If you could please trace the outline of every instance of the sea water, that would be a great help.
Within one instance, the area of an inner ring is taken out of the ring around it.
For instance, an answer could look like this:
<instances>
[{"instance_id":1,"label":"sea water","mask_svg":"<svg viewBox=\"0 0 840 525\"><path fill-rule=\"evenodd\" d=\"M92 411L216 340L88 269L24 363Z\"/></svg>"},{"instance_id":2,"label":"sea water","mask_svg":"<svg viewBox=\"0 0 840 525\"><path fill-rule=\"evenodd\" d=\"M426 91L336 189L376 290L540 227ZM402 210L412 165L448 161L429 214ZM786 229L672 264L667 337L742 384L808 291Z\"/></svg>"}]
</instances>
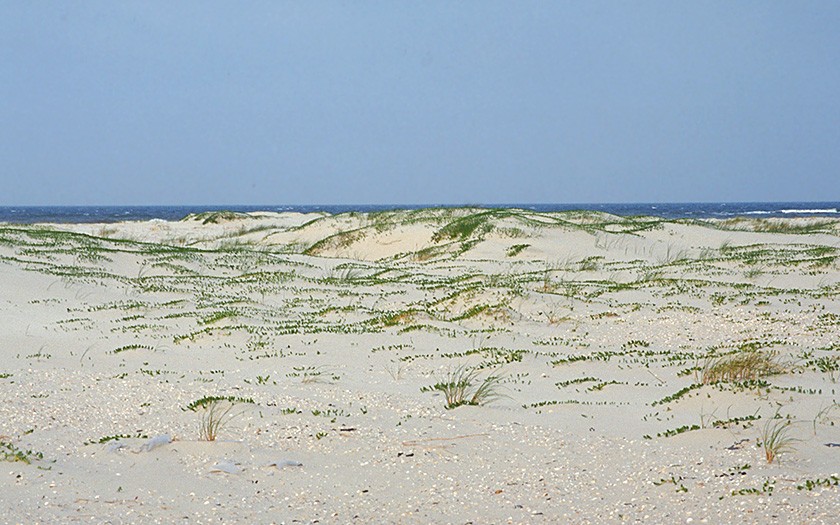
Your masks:
<instances>
[{"instance_id":1,"label":"sea water","mask_svg":"<svg viewBox=\"0 0 840 525\"><path fill-rule=\"evenodd\" d=\"M773 202L745 203L591 203L535 204L510 203L506 204L467 204L459 205L443 204L407 205L238 205L140 206L12 206L0 207L0 222L15 223L107 223L123 221L141 221L154 219L169 220L179 220L192 213L224 210L242 212L266 211L275 212L323 212L334 214L349 212L367 212L444 207L516 208L545 212L580 210L600 211L622 216L656 216L669 219L692 218L773 217L814 217L840 218L840 202Z\"/></svg>"}]
</instances>

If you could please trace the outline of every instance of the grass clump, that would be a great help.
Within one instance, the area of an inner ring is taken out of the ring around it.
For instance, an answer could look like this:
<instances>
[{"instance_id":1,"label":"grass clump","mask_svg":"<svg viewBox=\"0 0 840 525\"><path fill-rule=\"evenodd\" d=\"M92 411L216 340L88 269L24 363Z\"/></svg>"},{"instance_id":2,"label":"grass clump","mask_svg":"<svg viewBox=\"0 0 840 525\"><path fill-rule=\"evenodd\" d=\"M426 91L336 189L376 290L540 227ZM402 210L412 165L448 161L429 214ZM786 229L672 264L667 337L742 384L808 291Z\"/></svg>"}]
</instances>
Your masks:
<instances>
[{"instance_id":1,"label":"grass clump","mask_svg":"<svg viewBox=\"0 0 840 525\"><path fill-rule=\"evenodd\" d=\"M496 212L494 211L485 211L461 217L449 223L434 234L432 238L433 242L440 242L444 240L453 240L462 241L467 239L477 233L480 235L489 232L493 227L490 220Z\"/></svg>"},{"instance_id":2,"label":"grass clump","mask_svg":"<svg viewBox=\"0 0 840 525\"><path fill-rule=\"evenodd\" d=\"M710 384L720 382L739 382L756 380L764 376L778 374L784 372L784 368L778 361L777 353L757 350L747 350L716 358L709 358L700 371L702 384Z\"/></svg>"},{"instance_id":3,"label":"grass clump","mask_svg":"<svg viewBox=\"0 0 840 525\"><path fill-rule=\"evenodd\" d=\"M503 396L500 391L502 376L496 375L491 375L481 378L481 370L474 368L469 368L463 365L447 373L443 380L430 387L425 387L420 390L426 392L435 390L444 393L447 409L452 409L464 405L481 405L489 403Z\"/></svg>"},{"instance_id":4,"label":"grass clump","mask_svg":"<svg viewBox=\"0 0 840 525\"><path fill-rule=\"evenodd\" d=\"M788 420L774 419L769 421L764 427L761 434L761 441L760 445L763 449L768 464L774 463L783 452L793 451L793 446L798 440L790 435L791 422Z\"/></svg>"},{"instance_id":5,"label":"grass clump","mask_svg":"<svg viewBox=\"0 0 840 525\"><path fill-rule=\"evenodd\" d=\"M515 244L507 249L506 254L509 257L513 257L517 255L530 246L530 244Z\"/></svg>"},{"instance_id":6,"label":"grass clump","mask_svg":"<svg viewBox=\"0 0 840 525\"><path fill-rule=\"evenodd\" d=\"M199 425L199 438L206 441L215 441L221 431L230 421L240 414L232 411L237 404L227 401L213 401L204 405L204 409Z\"/></svg>"}]
</instances>

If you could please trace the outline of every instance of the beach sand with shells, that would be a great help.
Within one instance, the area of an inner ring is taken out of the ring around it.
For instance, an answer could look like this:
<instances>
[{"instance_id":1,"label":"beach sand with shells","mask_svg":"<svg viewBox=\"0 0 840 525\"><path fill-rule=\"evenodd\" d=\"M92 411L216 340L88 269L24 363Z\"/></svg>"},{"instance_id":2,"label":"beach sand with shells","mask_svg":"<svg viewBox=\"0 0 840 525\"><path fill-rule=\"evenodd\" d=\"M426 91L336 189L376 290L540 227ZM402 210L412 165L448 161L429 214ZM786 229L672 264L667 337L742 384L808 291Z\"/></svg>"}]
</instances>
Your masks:
<instances>
[{"instance_id":1,"label":"beach sand with shells","mask_svg":"<svg viewBox=\"0 0 840 525\"><path fill-rule=\"evenodd\" d=\"M519 210L431 209L345 214L210 213L175 221L0 226L0 514L7 523L834 523L840 511L840 409L840 221L809 219L701 221L625 218L594 212L537 213ZM214 441L201 429L216 420Z\"/></svg>"}]
</instances>

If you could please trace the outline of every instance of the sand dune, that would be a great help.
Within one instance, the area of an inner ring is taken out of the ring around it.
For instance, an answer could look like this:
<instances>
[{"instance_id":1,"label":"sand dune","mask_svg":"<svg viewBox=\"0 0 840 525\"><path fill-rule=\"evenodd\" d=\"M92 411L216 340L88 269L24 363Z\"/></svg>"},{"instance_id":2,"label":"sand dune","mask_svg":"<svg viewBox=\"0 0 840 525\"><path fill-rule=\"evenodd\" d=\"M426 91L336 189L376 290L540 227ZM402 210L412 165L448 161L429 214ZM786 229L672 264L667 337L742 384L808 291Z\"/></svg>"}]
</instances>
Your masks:
<instances>
[{"instance_id":1,"label":"sand dune","mask_svg":"<svg viewBox=\"0 0 840 525\"><path fill-rule=\"evenodd\" d=\"M835 523L840 507L840 409L837 395L840 360L840 222L811 219L703 221L668 221L653 217L626 218L591 212L538 213L522 210L432 209L364 214L202 214L179 221L72 225L0 225L0 384L5 402L0 406L1 511L9 523L125 523L222 521L226 523ZM446 385L456 386L458 371L470 377L464 397L447 408ZM223 419L215 442L201 438L210 410ZM484 380L489 397L473 396Z\"/></svg>"}]
</instances>

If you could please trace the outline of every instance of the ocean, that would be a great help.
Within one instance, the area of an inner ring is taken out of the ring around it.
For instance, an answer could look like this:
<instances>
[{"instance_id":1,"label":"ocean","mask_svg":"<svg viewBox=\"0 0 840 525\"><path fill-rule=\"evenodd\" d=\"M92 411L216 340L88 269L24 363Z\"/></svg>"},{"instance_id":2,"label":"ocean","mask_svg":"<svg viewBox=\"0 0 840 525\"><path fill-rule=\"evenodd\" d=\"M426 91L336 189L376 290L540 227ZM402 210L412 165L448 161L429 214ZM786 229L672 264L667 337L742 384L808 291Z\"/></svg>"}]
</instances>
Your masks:
<instances>
[{"instance_id":1,"label":"ocean","mask_svg":"<svg viewBox=\"0 0 840 525\"><path fill-rule=\"evenodd\" d=\"M179 220L191 213L226 210L244 212L262 211L283 212L324 212L335 214L354 211L359 212L370 212L437 207L517 208L545 212L580 210L600 211L622 216L657 216L669 219L692 218L772 217L815 217L840 218L840 202L763 202L759 203L654 203L522 204L417 205L248 205L132 206L10 206L0 207L0 222L21 224L42 223L107 223L123 221L142 221L154 219Z\"/></svg>"}]
</instances>

